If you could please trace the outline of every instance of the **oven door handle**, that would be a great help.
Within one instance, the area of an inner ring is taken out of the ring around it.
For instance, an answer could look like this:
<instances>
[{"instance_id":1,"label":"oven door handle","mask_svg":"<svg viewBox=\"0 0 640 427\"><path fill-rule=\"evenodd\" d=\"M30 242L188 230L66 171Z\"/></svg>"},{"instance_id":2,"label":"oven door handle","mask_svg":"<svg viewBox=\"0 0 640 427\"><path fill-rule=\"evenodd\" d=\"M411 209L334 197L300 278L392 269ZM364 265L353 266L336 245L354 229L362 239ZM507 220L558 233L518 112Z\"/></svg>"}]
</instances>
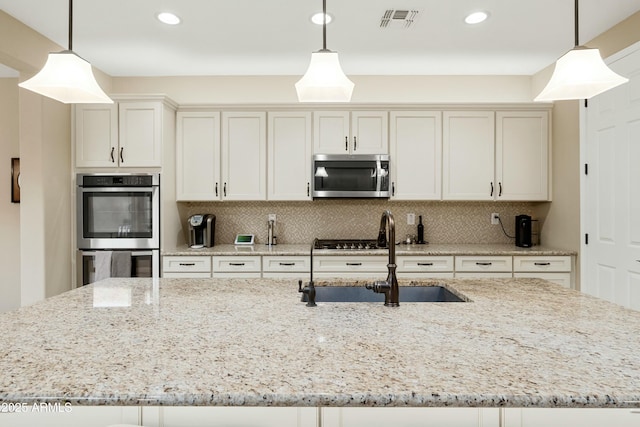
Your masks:
<instances>
[{"instance_id":1,"label":"oven door handle","mask_svg":"<svg viewBox=\"0 0 640 427\"><path fill-rule=\"evenodd\" d=\"M151 187L136 187L132 186L130 187L79 187L84 194L88 192L92 193L109 192L155 192L158 188L157 186Z\"/></svg>"},{"instance_id":2,"label":"oven door handle","mask_svg":"<svg viewBox=\"0 0 640 427\"><path fill-rule=\"evenodd\" d=\"M149 250L148 251L142 250L135 250L119 249L109 250L112 252L118 252L127 251L131 252L131 256L151 256L153 255L153 251ZM105 252L103 251L94 251L90 250L88 251L84 250L80 251L80 252L82 256L89 256L94 255L100 252Z\"/></svg>"}]
</instances>

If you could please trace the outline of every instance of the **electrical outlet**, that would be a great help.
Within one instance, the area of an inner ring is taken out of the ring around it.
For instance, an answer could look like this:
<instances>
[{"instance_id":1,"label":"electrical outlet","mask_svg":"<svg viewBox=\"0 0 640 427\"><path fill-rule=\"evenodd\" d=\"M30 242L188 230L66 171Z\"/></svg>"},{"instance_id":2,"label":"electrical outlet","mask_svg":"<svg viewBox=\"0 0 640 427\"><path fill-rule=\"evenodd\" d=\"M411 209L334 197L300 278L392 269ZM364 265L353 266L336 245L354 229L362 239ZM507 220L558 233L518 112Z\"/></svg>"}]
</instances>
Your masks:
<instances>
[{"instance_id":1,"label":"electrical outlet","mask_svg":"<svg viewBox=\"0 0 640 427\"><path fill-rule=\"evenodd\" d=\"M407 215L407 225L415 225L415 213L410 213L408 214Z\"/></svg>"},{"instance_id":2,"label":"electrical outlet","mask_svg":"<svg viewBox=\"0 0 640 427\"><path fill-rule=\"evenodd\" d=\"M276 214L269 214L268 216L268 220L270 221L274 221L275 223L276 219Z\"/></svg>"},{"instance_id":3,"label":"electrical outlet","mask_svg":"<svg viewBox=\"0 0 640 427\"><path fill-rule=\"evenodd\" d=\"M494 225L498 225L499 223L499 214L497 213L492 213L491 216L491 224Z\"/></svg>"}]
</instances>

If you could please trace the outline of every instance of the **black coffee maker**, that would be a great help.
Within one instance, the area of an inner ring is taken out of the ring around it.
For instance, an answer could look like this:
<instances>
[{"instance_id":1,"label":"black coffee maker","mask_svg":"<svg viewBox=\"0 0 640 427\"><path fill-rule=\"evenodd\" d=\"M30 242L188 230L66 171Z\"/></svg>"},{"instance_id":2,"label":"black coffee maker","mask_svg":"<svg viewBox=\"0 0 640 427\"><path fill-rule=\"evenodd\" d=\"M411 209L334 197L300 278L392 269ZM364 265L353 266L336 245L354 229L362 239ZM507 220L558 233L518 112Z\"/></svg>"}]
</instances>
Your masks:
<instances>
[{"instance_id":1,"label":"black coffee maker","mask_svg":"<svg viewBox=\"0 0 640 427\"><path fill-rule=\"evenodd\" d=\"M527 247L527 248L532 246L532 218L527 215L519 215L515 217L515 245L519 247Z\"/></svg>"}]
</instances>

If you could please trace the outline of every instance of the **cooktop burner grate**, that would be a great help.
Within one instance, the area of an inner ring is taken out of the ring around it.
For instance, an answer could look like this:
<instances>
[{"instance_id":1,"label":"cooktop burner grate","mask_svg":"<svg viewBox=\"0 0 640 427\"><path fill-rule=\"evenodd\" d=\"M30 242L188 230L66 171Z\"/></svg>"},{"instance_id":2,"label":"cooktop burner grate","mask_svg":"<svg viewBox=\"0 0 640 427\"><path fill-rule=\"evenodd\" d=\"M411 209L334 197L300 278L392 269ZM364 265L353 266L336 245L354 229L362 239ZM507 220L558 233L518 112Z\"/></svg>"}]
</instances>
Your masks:
<instances>
[{"instance_id":1,"label":"cooktop burner grate","mask_svg":"<svg viewBox=\"0 0 640 427\"><path fill-rule=\"evenodd\" d=\"M359 239L319 239L315 241L314 249L327 249L350 250L360 250L383 249L385 248L378 247L376 240Z\"/></svg>"}]
</instances>

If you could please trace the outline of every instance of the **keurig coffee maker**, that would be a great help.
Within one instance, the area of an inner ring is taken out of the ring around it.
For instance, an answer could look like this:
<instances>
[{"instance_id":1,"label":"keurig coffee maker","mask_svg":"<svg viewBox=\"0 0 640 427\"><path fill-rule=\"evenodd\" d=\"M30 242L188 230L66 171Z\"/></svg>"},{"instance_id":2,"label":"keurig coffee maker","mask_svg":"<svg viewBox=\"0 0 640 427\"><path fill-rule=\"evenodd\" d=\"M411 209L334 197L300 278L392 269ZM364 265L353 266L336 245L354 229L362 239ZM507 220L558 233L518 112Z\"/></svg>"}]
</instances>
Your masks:
<instances>
[{"instance_id":1,"label":"keurig coffee maker","mask_svg":"<svg viewBox=\"0 0 640 427\"><path fill-rule=\"evenodd\" d=\"M215 215L207 214L197 214L189 217L188 221L189 231L189 246L192 248L214 247L215 221Z\"/></svg>"},{"instance_id":2,"label":"keurig coffee maker","mask_svg":"<svg viewBox=\"0 0 640 427\"><path fill-rule=\"evenodd\" d=\"M519 247L532 247L532 220L530 216L526 215L519 215L515 217L515 245Z\"/></svg>"}]
</instances>

